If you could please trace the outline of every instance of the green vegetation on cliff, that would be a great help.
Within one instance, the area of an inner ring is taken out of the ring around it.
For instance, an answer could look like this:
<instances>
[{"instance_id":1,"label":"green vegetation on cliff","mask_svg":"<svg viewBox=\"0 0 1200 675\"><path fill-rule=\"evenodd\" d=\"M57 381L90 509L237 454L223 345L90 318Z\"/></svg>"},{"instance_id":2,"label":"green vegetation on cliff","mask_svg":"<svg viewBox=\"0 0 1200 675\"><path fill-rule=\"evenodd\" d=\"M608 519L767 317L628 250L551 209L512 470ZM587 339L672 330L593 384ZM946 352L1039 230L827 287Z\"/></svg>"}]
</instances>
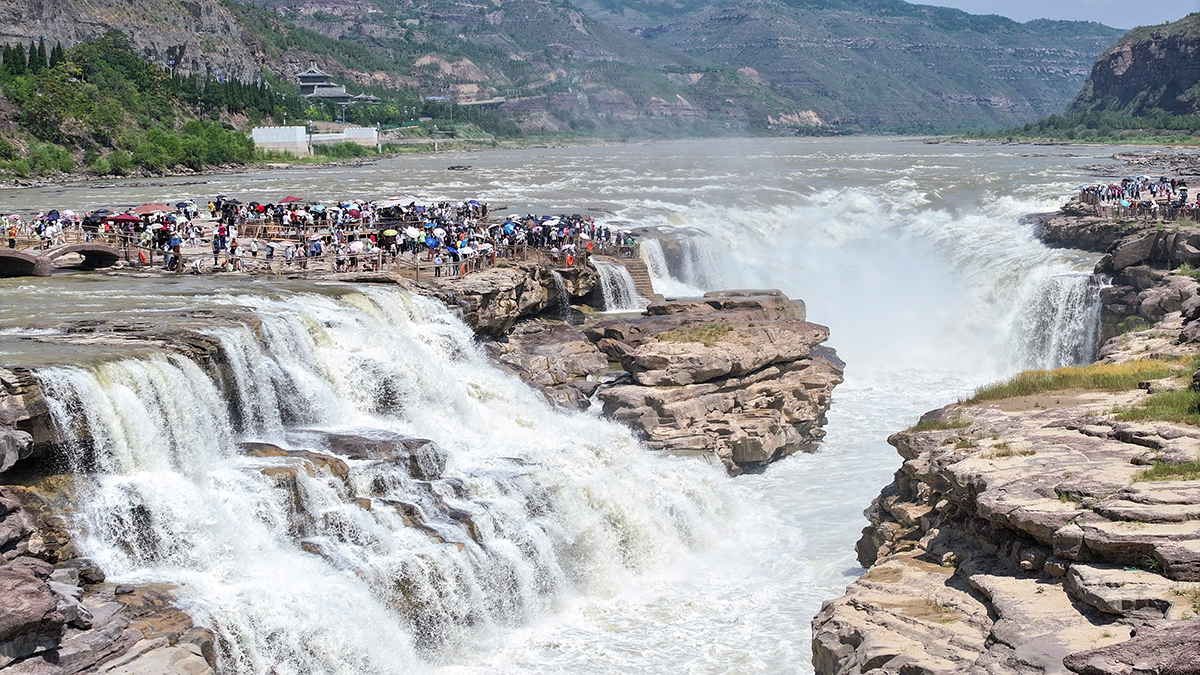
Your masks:
<instances>
[{"instance_id":1,"label":"green vegetation on cliff","mask_svg":"<svg viewBox=\"0 0 1200 675\"><path fill-rule=\"evenodd\" d=\"M21 46L6 46L0 74L0 88L17 111L16 119L22 132L0 148L1 167L18 176L46 175L77 170L77 160L97 175L125 175L140 169L157 172L183 166L196 171L210 165L242 163L254 156L253 144L244 133L217 121L223 115L239 115L260 120L290 112L299 117L299 102L261 85L196 77L176 77L141 59L123 34L113 31L98 39L63 50L56 45L49 60L40 45L26 52Z\"/></svg>"}]
</instances>

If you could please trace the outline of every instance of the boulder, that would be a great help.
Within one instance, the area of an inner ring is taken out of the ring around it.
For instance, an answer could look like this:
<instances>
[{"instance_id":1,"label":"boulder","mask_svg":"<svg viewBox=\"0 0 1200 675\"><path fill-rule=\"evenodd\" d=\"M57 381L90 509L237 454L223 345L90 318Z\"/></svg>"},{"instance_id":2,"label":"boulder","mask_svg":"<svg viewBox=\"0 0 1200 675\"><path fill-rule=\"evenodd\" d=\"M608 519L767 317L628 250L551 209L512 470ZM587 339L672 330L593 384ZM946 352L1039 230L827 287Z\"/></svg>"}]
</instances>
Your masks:
<instances>
[{"instance_id":1,"label":"boulder","mask_svg":"<svg viewBox=\"0 0 1200 675\"><path fill-rule=\"evenodd\" d=\"M1078 563L1071 566L1067 573L1063 587L1075 598L1107 614L1136 618L1153 619L1166 617L1174 604L1171 598L1176 585L1159 575L1139 570L1110 566Z\"/></svg>"},{"instance_id":2,"label":"boulder","mask_svg":"<svg viewBox=\"0 0 1200 675\"><path fill-rule=\"evenodd\" d=\"M0 596L5 599L0 605L0 667L6 666L14 661L56 648L62 636L67 620L59 610L59 599L52 590L48 580L53 568L49 565L31 558L20 558L0 568Z\"/></svg>"},{"instance_id":3,"label":"boulder","mask_svg":"<svg viewBox=\"0 0 1200 675\"><path fill-rule=\"evenodd\" d=\"M1133 635L1129 640L1099 648L1073 653L1063 658L1063 664L1071 671L1080 675L1193 675L1200 673L1200 622L1194 621L1156 623L1136 628Z\"/></svg>"},{"instance_id":4,"label":"boulder","mask_svg":"<svg viewBox=\"0 0 1200 675\"><path fill-rule=\"evenodd\" d=\"M702 298L678 299L651 304L646 317L599 322L584 331L609 356L618 357L629 378L601 386L597 392L605 414L629 425L653 448L684 455L709 454L734 474L813 447L823 436L824 416L844 366L832 350L819 345L828 338L828 328L804 321L804 305L777 291L742 291L711 292Z\"/></svg>"}]
</instances>

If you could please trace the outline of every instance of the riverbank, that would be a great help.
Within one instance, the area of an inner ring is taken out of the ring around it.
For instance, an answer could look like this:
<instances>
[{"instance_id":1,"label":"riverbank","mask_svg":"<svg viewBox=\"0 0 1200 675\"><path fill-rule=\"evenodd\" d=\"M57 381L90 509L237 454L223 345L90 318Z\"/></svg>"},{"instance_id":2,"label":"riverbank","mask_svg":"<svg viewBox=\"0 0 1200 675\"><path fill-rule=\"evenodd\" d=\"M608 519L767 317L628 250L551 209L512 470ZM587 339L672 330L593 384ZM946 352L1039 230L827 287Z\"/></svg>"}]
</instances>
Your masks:
<instances>
[{"instance_id":1,"label":"riverbank","mask_svg":"<svg viewBox=\"0 0 1200 675\"><path fill-rule=\"evenodd\" d=\"M198 171L178 166L173 170L156 173L139 169L124 176L98 176L85 171L32 178L15 177L0 181L0 189L16 189L66 185L145 180L160 178L178 178L249 174L265 171L368 166L380 161L414 155L426 156L439 155L473 154L493 150L518 150L629 145L642 145L668 139L628 139L589 137L571 137L555 138L538 137L526 139L505 139L483 143L470 139L459 141L452 139L442 142L448 148L438 149L421 145L413 145L403 150L347 159L323 159L318 156L289 159L274 158L258 160L239 165L213 165Z\"/></svg>"},{"instance_id":2,"label":"riverbank","mask_svg":"<svg viewBox=\"0 0 1200 675\"><path fill-rule=\"evenodd\" d=\"M866 510L870 523L856 547L860 563L868 569L840 599L827 602L813 621L814 669L820 675L889 672L947 674L979 669L990 673L1063 672L1098 674L1138 672L1192 672L1200 657L1195 645L1196 618L1200 612L1200 495L1195 486L1200 459L1196 382L1200 358L1200 286L1184 264L1200 264L1200 229L1152 222L1125 222L1097 216L1094 209L1073 199L1058 213L1032 217L1028 223L1047 244L1103 252L1095 271L1113 280L1100 290L1102 335L1107 338L1096 364L1082 368L1019 375L1007 385L981 389L974 398L925 414L917 425L887 439L905 461L894 480Z\"/></svg>"}]
</instances>

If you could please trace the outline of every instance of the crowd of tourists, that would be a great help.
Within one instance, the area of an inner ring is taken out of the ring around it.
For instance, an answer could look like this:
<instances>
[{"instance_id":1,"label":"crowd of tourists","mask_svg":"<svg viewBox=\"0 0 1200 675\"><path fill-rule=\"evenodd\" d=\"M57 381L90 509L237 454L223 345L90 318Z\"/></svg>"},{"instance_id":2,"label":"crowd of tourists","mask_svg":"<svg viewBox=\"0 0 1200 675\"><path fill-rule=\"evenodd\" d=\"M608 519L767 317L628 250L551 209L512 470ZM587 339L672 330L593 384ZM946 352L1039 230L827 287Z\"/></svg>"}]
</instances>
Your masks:
<instances>
[{"instance_id":1,"label":"crowd of tourists","mask_svg":"<svg viewBox=\"0 0 1200 675\"><path fill-rule=\"evenodd\" d=\"M250 261L258 259L281 266L306 268L313 258L329 259L334 271L352 271L368 264L392 263L403 256L410 264L433 263L435 276L461 274L533 248L552 261L570 266L585 253L613 252L613 247L630 248L635 234L605 226L584 215L511 215L495 218L487 204L476 200L422 204L410 199L309 202L291 195L275 203L244 202L221 195L206 203L188 199L173 205L147 204L119 213L101 208L81 218L73 211L41 213L27 221L18 214L9 215L10 247L20 238L28 238L36 249L66 243L64 232L77 228L83 240L100 240L120 246L136 246L143 264L156 262L155 252L167 269L177 270L186 256L191 272L245 269ZM200 252L211 250L211 267Z\"/></svg>"},{"instance_id":2,"label":"crowd of tourists","mask_svg":"<svg viewBox=\"0 0 1200 675\"><path fill-rule=\"evenodd\" d=\"M1192 209L1198 206L1195 199L1190 203L1187 182L1181 179L1161 177L1157 179L1144 176L1127 177L1116 183L1080 186L1082 199L1087 203L1153 209L1165 207L1175 209Z\"/></svg>"}]
</instances>

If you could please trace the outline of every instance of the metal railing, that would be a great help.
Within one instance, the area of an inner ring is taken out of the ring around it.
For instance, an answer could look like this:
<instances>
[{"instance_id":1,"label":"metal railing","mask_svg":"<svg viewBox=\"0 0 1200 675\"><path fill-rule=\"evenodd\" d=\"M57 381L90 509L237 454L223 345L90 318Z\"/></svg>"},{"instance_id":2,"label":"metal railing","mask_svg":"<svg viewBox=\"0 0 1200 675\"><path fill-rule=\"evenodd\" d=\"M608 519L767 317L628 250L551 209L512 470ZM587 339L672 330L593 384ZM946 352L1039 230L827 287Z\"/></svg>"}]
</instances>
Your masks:
<instances>
[{"instance_id":1,"label":"metal railing","mask_svg":"<svg viewBox=\"0 0 1200 675\"><path fill-rule=\"evenodd\" d=\"M267 250L263 255L235 256L226 249L217 253L201 252L176 253L141 241L141 235L120 231L87 232L77 227L64 229L60 243L52 243L50 239L25 234L16 238L16 248L40 255L49 253L60 246L88 242L111 245L121 251L127 265L138 267L167 266L170 259L176 258L170 269L178 273L205 271L218 266L272 274L360 272L386 272L417 281L465 276L504 263L535 263L558 268L587 267L592 254L621 258L637 258L641 254L638 243L607 243L574 239L576 250L571 252L526 245L496 246L486 253L479 253L454 261L444 254L442 263L435 262L429 251L391 253L380 248L370 252L340 253L325 250L319 256L300 251L291 258ZM199 265L192 265L197 260L204 261Z\"/></svg>"},{"instance_id":2,"label":"metal railing","mask_svg":"<svg viewBox=\"0 0 1200 675\"><path fill-rule=\"evenodd\" d=\"M1174 221L1185 218L1195 221L1200 219L1200 207L1186 207L1178 208L1156 200L1141 200L1128 206L1123 206L1118 202L1105 201L1097 194L1093 192L1082 192L1080 202L1096 207L1097 214L1101 217L1117 220L1147 220ZM1153 201L1155 205L1151 207L1142 205L1142 201Z\"/></svg>"}]
</instances>

